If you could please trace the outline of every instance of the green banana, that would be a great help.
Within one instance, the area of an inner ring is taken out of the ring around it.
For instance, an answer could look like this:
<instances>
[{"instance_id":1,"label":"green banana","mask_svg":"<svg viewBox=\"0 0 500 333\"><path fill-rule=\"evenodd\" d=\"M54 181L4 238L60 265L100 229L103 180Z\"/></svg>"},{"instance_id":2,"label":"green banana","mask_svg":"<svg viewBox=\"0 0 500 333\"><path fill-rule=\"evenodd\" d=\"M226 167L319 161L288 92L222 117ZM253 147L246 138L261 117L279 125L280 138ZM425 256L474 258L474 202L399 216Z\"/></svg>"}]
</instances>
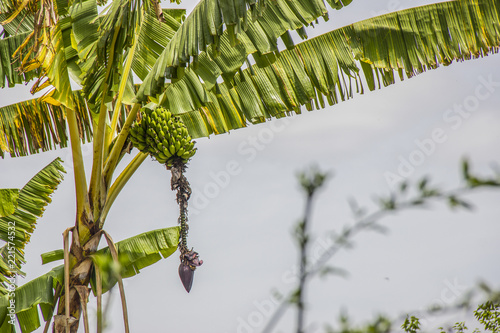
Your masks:
<instances>
[{"instance_id":1,"label":"green banana","mask_svg":"<svg viewBox=\"0 0 500 333\"><path fill-rule=\"evenodd\" d=\"M145 136L146 135L146 131L140 126L138 126L133 128L137 129L136 130L137 134L141 136Z\"/></svg>"},{"instance_id":2,"label":"green banana","mask_svg":"<svg viewBox=\"0 0 500 333\"><path fill-rule=\"evenodd\" d=\"M161 151L158 152L158 157L165 160L165 161L170 157L168 157Z\"/></svg>"},{"instance_id":3,"label":"green banana","mask_svg":"<svg viewBox=\"0 0 500 333\"><path fill-rule=\"evenodd\" d=\"M175 151L175 147L172 143L169 147L169 151L170 151L172 155L175 155L176 149Z\"/></svg>"},{"instance_id":4,"label":"green banana","mask_svg":"<svg viewBox=\"0 0 500 333\"><path fill-rule=\"evenodd\" d=\"M138 142L145 143L146 143L146 136L138 135L140 136L135 136L135 138Z\"/></svg>"},{"instance_id":5,"label":"green banana","mask_svg":"<svg viewBox=\"0 0 500 333\"><path fill-rule=\"evenodd\" d=\"M163 150L163 154L168 158L172 157L172 155L169 150L165 147Z\"/></svg>"},{"instance_id":6,"label":"green banana","mask_svg":"<svg viewBox=\"0 0 500 333\"><path fill-rule=\"evenodd\" d=\"M141 113L142 120L133 125L130 132L130 140L135 147L144 152L147 152L159 162L170 167L176 159L180 160L186 164L195 153L196 149L194 149L195 142L192 139L187 128L183 123L180 117L174 116L168 111L160 107L153 110L144 108Z\"/></svg>"},{"instance_id":7,"label":"green banana","mask_svg":"<svg viewBox=\"0 0 500 333\"><path fill-rule=\"evenodd\" d=\"M151 117L156 120L157 118L158 120L158 115L156 111L157 110L152 111L151 116Z\"/></svg>"},{"instance_id":8,"label":"green banana","mask_svg":"<svg viewBox=\"0 0 500 333\"><path fill-rule=\"evenodd\" d=\"M148 128L147 131L146 130L148 136L150 137L154 137L156 136L156 132L151 128Z\"/></svg>"}]
</instances>

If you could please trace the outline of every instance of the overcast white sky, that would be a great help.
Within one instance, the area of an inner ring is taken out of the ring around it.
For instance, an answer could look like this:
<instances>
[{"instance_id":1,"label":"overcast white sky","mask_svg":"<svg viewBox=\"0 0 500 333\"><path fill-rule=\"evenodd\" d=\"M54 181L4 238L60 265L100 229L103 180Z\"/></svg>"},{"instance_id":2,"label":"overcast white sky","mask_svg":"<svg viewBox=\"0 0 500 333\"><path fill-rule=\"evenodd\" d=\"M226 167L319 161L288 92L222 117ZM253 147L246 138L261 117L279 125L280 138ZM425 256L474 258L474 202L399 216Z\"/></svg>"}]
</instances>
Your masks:
<instances>
[{"instance_id":1,"label":"overcast white sky","mask_svg":"<svg viewBox=\"0 0 500 333\"><path fill-rule=\"evenodd\" d=\"M295 180L295 173L312 163L336 173L315 204L312 228L315 236L314 249L319 250L327 239L326 232L352 222L346 198L353 197L373 208L371 197L391 191L386 179L387 172L397 173L402 159L424 157L409 175L410 181L430 173L436 182L448 188L459 186L459 158L469 155L475 170L486 173L494 163L499 164L500 129L500 57L495 55L482 59L469 61L436 70L323 110L234 131L228 134L198 140L198 151L186 173L194 191L191 206L189 244L197 250L205 263L196 272L192 292L187 294L178 279L178 254L146 269L125 283L132 332L260 332L268 315L272 288L284 293L294 288L288 277L298 257L290 235L293 226L302 214L304 200ZM309 332L322 332L323 323L335 324L340 309L346 308L356 321L366 320L379 313L396 316L406 311L422 308L438 300L451 301L482 278L499 288L500 270L498 266L500 223L499 192L483 191L470 197L477 207L475 213L453 213L439 204L427 211L409 211L382 221L391 230L389 235L366 233L356 238L354 249L339 254L331 263L350 271L349 279L333 278L313 281L307 295ZM0 162L0 188L20 188L39 170L59 155L64 161L68 172L26 249L28 262L24 268L28 281L49 270L52 266L41 266L39 254L62 247L63 230L74 224L75 206L70 154L66 148L52 152L16 159L7 158ZM175 225L178 211L170 187L170 174L156 162L147 159L117 199L104 226L116 241L150 230ZM319 24L314 35L384 12L432 2L428 1L378 1L358 0L344 10L330 12L331 21ZM115 292L109 332L123 332L120 305ZM0 91L0 105L6 105L25 98L22 87ZM437 130L439 139L432 152L424 156L417 142L428 142ZM289 332L295 325L290 310L276 331ZM84 152L87 171L91 166L91 145L85 145ZM455 105L469 106L472 111L461 116L454 112ZM238 170L226 180L221 175L228 167ZM485 87L484 80L494 83ZM442 322L430 322L436 327Z\"/></svg>"}]
</instances>

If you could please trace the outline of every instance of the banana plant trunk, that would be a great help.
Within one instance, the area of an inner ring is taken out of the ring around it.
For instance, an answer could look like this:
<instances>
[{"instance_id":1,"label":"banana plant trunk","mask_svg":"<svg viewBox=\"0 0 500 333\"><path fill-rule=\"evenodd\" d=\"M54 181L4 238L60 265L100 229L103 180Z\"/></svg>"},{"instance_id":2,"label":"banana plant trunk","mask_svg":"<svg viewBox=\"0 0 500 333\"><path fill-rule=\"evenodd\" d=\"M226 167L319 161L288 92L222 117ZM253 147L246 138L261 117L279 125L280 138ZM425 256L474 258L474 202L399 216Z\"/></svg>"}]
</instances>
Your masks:
<instances>
[{"instance_id":1,"label":"banana plant trunk","mask_svg":"<svg viewBox=\"0 0 500 333\"><path fill-rule=\"evenodd\" d=\"M80 219L72 230L71 244L68 255L69 259L65 265L69 265L69 275L64 278L69 280L66 282L67 290L64 288L59 300L56 314L54 320L53 332L58 333L67 333L67 327L69 327L69 332L76 333L78 330L82 312L86 315L86 307L90 290L89 285L93 267L93 262L90 256L96 252L102 234L97 225L93 221L85 219ZM79 232L82 229L89 232L83 235ZM88 322L85 322L86 327Z\"/></svg>"}]
</instances>

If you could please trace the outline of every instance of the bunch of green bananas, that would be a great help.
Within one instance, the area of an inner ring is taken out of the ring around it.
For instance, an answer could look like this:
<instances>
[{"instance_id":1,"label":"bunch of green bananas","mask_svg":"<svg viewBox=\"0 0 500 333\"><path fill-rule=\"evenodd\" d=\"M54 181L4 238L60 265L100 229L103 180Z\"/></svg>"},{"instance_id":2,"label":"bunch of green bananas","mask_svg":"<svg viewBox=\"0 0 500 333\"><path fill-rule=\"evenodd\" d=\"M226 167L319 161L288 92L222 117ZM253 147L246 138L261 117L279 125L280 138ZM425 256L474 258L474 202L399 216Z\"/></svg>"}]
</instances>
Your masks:
<instances>
[{"instance_id":1,"label":"bunch of green bananas","mask_svg":"<svg viewBox=\"0 0 500 333\"><path fill-rule=\"evenodd\" d=\"M194 147L195 141L193 141L186 127L179 117L173 117L170 112L160 107L153 110L145 109L142 113L142 120L134 125L131 129L130 134L133 145L141 151L150 154L159 162L171 167L174 160L180 158L185 164L195 154L196 150Z\"/></svg>"}]
</instances>

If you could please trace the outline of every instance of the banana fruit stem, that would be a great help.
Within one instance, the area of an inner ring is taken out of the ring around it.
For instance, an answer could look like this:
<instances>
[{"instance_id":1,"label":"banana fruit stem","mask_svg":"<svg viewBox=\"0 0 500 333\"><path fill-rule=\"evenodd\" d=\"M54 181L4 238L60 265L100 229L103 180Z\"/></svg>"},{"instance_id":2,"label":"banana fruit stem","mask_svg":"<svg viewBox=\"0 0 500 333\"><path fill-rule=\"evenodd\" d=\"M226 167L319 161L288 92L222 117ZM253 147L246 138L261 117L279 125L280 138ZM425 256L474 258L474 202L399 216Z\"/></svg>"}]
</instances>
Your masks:
<instances>
[{"instance_id":1,"label":"banana fruit stem","mask_svg":"<svg viewBox=\"0 0 500 333\"><path fill-rule=\"evenodd\" d=\"M177 191L176 201L179 206L179 223L181 226L181 240L180 244L181 256L188 251L187 242L187 234L189 227L187 223L187 210L189 197L191 197L191 188L187 179L184 173L186 170L186 165L180 158L175 160L170 168L170 172L172 173L171 185L172 191Z\"/></svg>"},{"instance_id":2,"label":"banana fruit stem","mask_svg":"<svg viewBox=\"0 0 500 333\"><path fill-rule=\"evenodd\" d=\"M181 228L181 242L180 246L181 256L188 252L187 241L188 226L187 221L188 220L187 215L188 201L191 195L191 190L190 185L187 179L184 175L186 168L185 163L179 158L174 161L170 170L172 175L171 182L171 189L177 191L176 200L179 206L180 215L179 217L179 221Z\"/></svg>"},{"instance_id":3,"label":"banana fruit stem","mask_svg":"<svg viewBox=\"0 0 500 333\"><path fill-rule=\"evenodd\" d=\"M191 189L188 181L184 174L187 166L181 158L175 158L170 169L172 175L171 182L171 189L177 191L176 200L179 206L180 213L179 217L179 221L181 228L180 236L181 238L179 246L180 254L180 259L179 274L182 282L187 292L190 292L192 286L195 269L203 264L203 261L198 258L198 253L193 250L189 250L187 244L187 235L189 227L187 223L187 215L188 201L191 195Z\"/></svg>"},{"instance_id":4,"label":"banana fruit stem","mask_svg":"<svg viewBox=\"0 0 500 333\"><path fill-rule=\"evenodd\" d=\"M181 207L180 210L180 215L179 222L181 226L181 253L185 253L188 251L187 242L188 225L187 224L187 213L185 209Z\"/></svg>"}]
</instances>

